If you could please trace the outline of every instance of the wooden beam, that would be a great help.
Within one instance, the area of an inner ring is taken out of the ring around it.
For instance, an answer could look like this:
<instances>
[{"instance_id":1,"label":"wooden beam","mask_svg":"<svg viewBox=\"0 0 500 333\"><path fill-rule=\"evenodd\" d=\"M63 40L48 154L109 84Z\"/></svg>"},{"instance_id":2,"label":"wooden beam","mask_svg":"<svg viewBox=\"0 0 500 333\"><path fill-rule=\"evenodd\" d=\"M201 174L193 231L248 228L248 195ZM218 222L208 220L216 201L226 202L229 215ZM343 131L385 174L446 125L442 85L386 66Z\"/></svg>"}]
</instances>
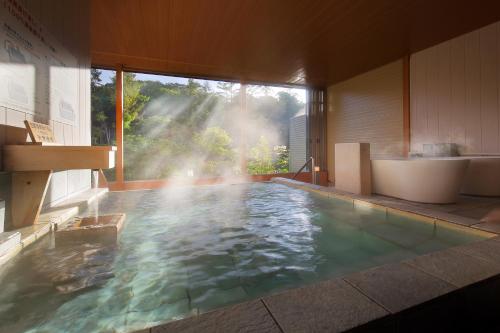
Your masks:
<instances>
[{"instance_id":1,"label":"wooden beam","mask_svg":"<svg viewBox=\"0 0 500 333\"><path fill-rule=\"evenodd\" d=\"M411 138L410 127L410 56L408 55L403 58L403 156L408 157L410 149L410 142Z\"/></svg>"},{"instance_id":2,"label":"wooden beam","mask_svg":"<svg viewBox=\"0 0 500 333\"><path fill-rule=\"evenodd\" d=\"M116 161L116 168L115 172L116 176L116 182L121 183L124 181L123 164L123 69L122 65L117 65L116 72L116 127L116 144L117 148Z\"/></svg>"},{"instance_id":3,"label":"wooden beam","mask_svg":"<svg viewBox=\"0 0 500 333\"><path fill-rule=\"evenodd\" d=\"M12 172L12 198L11 209L12 223L13 227L18 228L33 225L39 217L40 212L48 186L52 171L33 171L29 172Z\"/></svg>"}]
</instances>

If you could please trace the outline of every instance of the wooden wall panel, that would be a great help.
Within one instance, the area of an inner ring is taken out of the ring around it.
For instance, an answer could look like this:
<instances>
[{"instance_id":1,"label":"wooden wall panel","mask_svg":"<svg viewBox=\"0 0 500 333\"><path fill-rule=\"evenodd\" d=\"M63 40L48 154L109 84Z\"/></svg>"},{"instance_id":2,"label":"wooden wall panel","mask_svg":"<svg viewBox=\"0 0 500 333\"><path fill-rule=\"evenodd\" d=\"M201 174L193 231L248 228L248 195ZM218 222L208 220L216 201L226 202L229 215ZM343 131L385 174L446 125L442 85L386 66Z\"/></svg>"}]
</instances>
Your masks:
<instances>
[{"instance_id":1,"label":"wooden wall panel","mask_svg":"<svg viewBox=\"0 0 500 333\"><path fill-rule=\"evenodd\" d=\"M497 104L500 110L500 65L498 62L497 64ZM499 57L500 59L500 23L498 23L497 25L496 23L497 29L497 57ZM498 144L500 147L500 134L498 140L499 138ZM500 118L499 120L499 127L500 125Z\"/></svg>"},{"instance_id":2,"label":"wooden wall panel","mask_svg":"<svg viewBox=\"0 0 500 333\"><path fill-rule=\"evenodd\" d=\"M451 51L451 43L446 43L441 45L437 49L437 56L438 60L437 65L437 73L438 77L436 93L440 97L436 99L436 109L438 113L438 140L441 141L447 142L451 140L452 117L451 106L451 69L450 71L451 62L446 60L450 59Z\"/></svg>"},{"instance_id":3,"label":"wooden wall panel","mask_svg":"<svg viewBox=\"0 0 500 333\"><path fill-rule=\"evenodd\" d=\"M425 104L425 108L427 111L427 137L432 138L433 141L437 141L439 134L439 112L437 102L436 93L439 87L439 66L438 61L439 57L437 48L433 48L431 52L429 52L426 73L427 86L426 89L427 91Z\"/></svg>"},{"instance_id":4,"label":"wooden wall panel","mask_svg":"<svg viewBox=\"0 0 500 333\"><path fill-rule=\"evenodd\" d=\"M468 34L465 37L465 80L466 84L464 93L466 98L465 102L466 118L466 145L460 150L464 152L482 152L481 137L481 123L480 100L480 59L479 36L477 32Z\"/></svg>"},{"instance_id":5,"label":"wooden wall panel","mask_svg":"<svg viewBox=\"0 0 500 333\"><path fill-rule=\"evenodd\" d=\"M422 88L426 81L427 75L426 69L427 67L427 55L418 58L410 57L410 87L419 87L419 89L410 89L410 111L411 121L410 123L411 129L410 133L412 140L410 140L410 150L415 150L415 146L420 143L415 138L423 137L427 135L427 128L426 105L425 106L426 98L426 94L427 90ZM416 110L419 112L414 112Z\"/></svg>"},{"instance_id":6,"label":"wooden wall panel","mask_svg":"<svg viewBox=\"0 0 500 333\"><path fill-rule=\"evenodd\" d=\"M371 153L373 157L404 157L403 141L403 61L400 60L348 80L329 87L327 94L327 159L329 180L334 182L334 143L342 143L365 142L371 143Z\"/></svg>"},{"instance_id":7,"label":"wooden wall panel","mask_svg":"<svg viewBox=\"0 0 500 333\"><path fill-rule=\"evenodd\" d=\"M458 144L461 152L465 154L500 154L500 51L500 22L498 22L411 55L411 76L416 76L411 81L411 91L412 119L411 130L412 150L416 152L422 151L422 143L454 142ZM426 75L421 74L425 70Z\"/></svg>"},{"instance_id":8,"label":"wooden wall panel","mask_svg":"<svg viewBox=\"0 0 500 333\"><path fill-rule=\"evenodd\" d=\"M497 75L497 65L499 61L497 50L497 25L491 25L479 31L480 37L480 55L481 77L480 87L481 95L481 125L482 151L486 153L496 153L500 152L498 148L498 138L499 134L498 119L498 107L497 94L498 90Z\"/></svg>"},{"instance_id":9,"label":"wooden wall panel","mask_svg":"<svg viewBox=\"0 0 500 333\"><path fill-rule=\"evenodd\" d=\"M496 0L483 0L479 3L472 0L384 0L378 1L326 0L238 0L91 0L92 60L95 65L114 67L118 62L128 69L256 82L304 84L322 88L345 80L451 38L494 22L500 19L500 2Z\"/></svg>"},{"instance_id":10,"label":"wooden wall panel","mask_svg":"<svg viewBox=\"0 0 500 333\"><path fill-rule=\"evenodd\" d=\"M451 60L450 64L451 78L451 110L453 110L451 120L451 141L463 146L466 144L466 124L465 101L465 55L464 51L465 45L465 41L462 37L461 39L456 39L451 42Z\"/></svg>"}]
</instances>

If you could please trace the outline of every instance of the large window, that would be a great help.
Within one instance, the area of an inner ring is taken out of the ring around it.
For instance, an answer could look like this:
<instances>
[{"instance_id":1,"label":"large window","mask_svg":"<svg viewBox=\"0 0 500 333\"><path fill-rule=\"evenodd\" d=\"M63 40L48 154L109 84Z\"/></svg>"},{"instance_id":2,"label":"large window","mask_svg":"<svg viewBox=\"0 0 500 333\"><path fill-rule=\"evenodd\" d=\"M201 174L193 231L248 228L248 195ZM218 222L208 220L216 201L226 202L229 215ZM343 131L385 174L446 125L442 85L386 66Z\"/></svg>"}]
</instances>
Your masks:
<instances>
[{"instance_id":1,"label":"large window","mask_svg":"<svg viewBox=\"0 0 500 333\"><path fill-rule=\"evenodd\" d=\"M116 113L115 109L116 101L116 93L115 89L116 73L114 70L97 69L93 68L91 71L91 140L92 145L116 145ZM115 168L103 170L108 180L113 181L115 178Z\"/></svg>"},{"instance_id":2,"label":"large window","mask_svg":"<svg viewBox=\"0 0 500 333\"><path fill-rule=\"evenodd\" d=\"M183 78L159 75L125 72L123 80L124 180L148 180L181 178L228 177L244 175L279 173L296 171L306 159L305 89L268 86L242 85L230 82ZM93 144L114 144L114 72L93 69L92 124Z\"/></svg>"},{"instance_id":3,"label":"large window","mask_svg":"<svg viewBox=\"0 0 500 333\"><path fill-rule=\"evenodd\" d=\"M227 176L239 174L237 127L233 122L239 110L238 96L239 84L134 73L124 73L124 154L125 180L142 180L191 177L196 178L206 177Z\"/></svg>"},{"instance_id":4,"label":"large window","mask_svg":"<svg viewBox=\"0 0 500 333\"><path fill-rule=\"evenodd\" d=\"M247 120L245 124L245 136L247 143L247 174L264 174L296 172L306 160L306 127L305 104L306 93L305 89L297 89L269 86L248 85L246 90L247 102Z\"/></svg>"}]
</instances>

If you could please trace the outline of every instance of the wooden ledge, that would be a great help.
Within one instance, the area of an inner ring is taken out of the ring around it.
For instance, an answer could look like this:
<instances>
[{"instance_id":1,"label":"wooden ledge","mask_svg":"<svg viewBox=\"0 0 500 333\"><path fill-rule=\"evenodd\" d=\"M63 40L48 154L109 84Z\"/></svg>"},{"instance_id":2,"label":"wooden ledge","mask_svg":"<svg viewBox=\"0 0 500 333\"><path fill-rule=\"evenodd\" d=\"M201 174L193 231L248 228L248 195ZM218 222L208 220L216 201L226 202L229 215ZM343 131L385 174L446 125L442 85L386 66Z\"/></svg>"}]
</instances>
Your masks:
<instances>
[{"instance_id":1,"label":"wooden ledge","mask_svg":"<svg viewBox=\"0 0 500 333\"><path fill-rule=\"evenodd\" d=\"M88 169L105 169L114 167L116 146L66 146L24 145L5 145L3 148L3 165L4 171L30 171L53 170Z\"/></svg>"}]
</instances>

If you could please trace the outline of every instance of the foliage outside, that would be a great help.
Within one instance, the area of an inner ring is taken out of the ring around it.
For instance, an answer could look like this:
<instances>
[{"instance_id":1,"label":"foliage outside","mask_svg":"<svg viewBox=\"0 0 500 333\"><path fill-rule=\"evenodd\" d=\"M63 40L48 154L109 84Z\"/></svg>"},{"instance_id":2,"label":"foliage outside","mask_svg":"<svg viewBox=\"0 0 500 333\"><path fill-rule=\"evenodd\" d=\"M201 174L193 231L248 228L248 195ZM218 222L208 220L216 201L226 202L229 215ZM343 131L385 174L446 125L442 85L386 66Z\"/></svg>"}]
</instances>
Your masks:
<instances>
[{"instance_id":1,"label":"foliage outside","mask_svg":"<svg viewBox=\"0 0 500 333\"><path fill-rule=\"evenodd\" d=\"M186 84L138 80L134 73L124 73L124 160L126 180L161 179L178 176L185 177L206 177L236 175L243 173L240 167L241 153L247 158L247 174L265 174L283 172L288 172L288 136L290 119L297 114L304 106L294 95L286 91L281 91L275 96L269 96L267 87L250 86L247 90L247 111L244 115L240 108L240 88L238 84L217 81L217 90L207 83L203 84L197 80L189 79ZM102 83L102 70L93 69L91 82L92 96L92 145L115 145L115 80L109 83ZM265 94L255 94L256 89L261 89ZM108 177L113 177L112 172L108 172Z\"/></svg>"}]
</instances>

